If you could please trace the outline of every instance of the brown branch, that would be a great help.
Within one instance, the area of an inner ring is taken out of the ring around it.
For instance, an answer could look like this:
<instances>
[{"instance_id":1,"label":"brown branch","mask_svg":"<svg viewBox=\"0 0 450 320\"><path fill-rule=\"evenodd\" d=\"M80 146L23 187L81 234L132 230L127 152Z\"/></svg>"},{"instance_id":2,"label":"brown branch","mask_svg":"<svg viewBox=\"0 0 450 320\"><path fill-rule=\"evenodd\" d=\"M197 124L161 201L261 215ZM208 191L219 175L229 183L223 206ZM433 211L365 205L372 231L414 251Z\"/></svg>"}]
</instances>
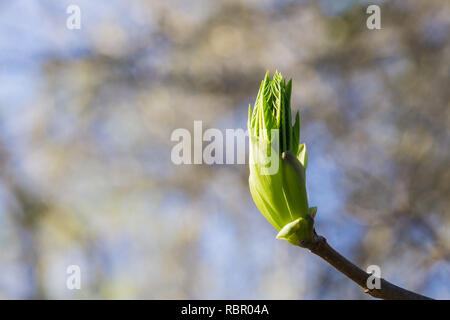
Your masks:
<instances>
[{"instance_id":1,"label":"brown branch","mask_svg":"<svg viewBox=\"0 0 450 320\"><path fill-rule=\"evenodd\" d=\"M430 298L405 289L397 286L381 278L381 282L380 289L367 289L367 280L370 275L348 260L338 252L332 248L324 237L315 234L313 241L306 243L302 243L301 246L308 249L313 253L317 255L326 261L335 268L363 288L365 292L374 297L377 298L389 300L429 300Z\"/></svg>"},{"instance_id":2,"label":"brown branch","mask_svg":"<svg viewBox=\"0 0 450 320\"><path fill-rule=\"evenodd\" d=\"M419 300L432 299L430 298L402 288L395 285L381 278L380 281L380 289L367 289L367 280L371 275L367 273L348 260L329 245L324 237L317 235L314 229L314 235L312 241L300 243L300 246L306 248L326 261L335 268L363 288L366 293L376 298L391 300ZM300 179L304 179L304 171L297 159L291 152L282 152L282 160L288 162L295 170Z\"/></svg>"}]
</instances>

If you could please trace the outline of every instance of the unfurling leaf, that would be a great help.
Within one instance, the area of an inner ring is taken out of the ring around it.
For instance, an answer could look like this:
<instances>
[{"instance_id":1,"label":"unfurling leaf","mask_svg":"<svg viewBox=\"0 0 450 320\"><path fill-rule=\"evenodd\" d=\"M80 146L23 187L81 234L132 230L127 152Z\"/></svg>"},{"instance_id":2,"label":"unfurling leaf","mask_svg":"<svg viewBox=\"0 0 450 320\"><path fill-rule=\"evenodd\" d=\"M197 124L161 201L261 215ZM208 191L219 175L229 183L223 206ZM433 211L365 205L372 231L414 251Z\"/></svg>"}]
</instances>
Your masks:
<instances>
[{"instance_id":1,"label":"unfurling leaf","mask_svg":"<svg viewBox=\"0 0 450 320\"><path fill-rule=\"evenodd\" d=\"M297 245L302 241L311 240L313 233L313 221L317 208L309 208L306 187L305 173L307 165L307 153L305 144L300 144L300 118L297 112L295 119L296 124L292 125L290 102L292 86L292 81L285 81L280 73L276 72L271 80L268 72L261 84L253 109L249 108L249 114L248 125L250 141L250 167L249 186L254 202L263 215L279 232L277 238L282 239ZM281 158L283 153L287 158Z\"/></svg>"}]
</instances>

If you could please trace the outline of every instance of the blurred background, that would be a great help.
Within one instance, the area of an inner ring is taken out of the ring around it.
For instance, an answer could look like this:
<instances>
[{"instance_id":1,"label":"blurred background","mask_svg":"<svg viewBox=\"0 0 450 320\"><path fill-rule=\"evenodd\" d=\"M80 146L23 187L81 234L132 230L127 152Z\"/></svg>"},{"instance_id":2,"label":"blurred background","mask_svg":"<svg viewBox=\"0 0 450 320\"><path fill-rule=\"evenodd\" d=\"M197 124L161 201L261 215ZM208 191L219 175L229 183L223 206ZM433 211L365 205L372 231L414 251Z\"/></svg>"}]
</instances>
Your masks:
<instances>
[{"instance_id":1,"label":"blurred background","mask_svg":"<svg viewBox=\"0 0 450 320\"><path fill-rule=\"evenodd\" d=\"M301 141L306 143L310 154L307 175L310 204L318 206L316 229L339 251L363 268L373 264L380 265L382 276L396 284L435 298L450 299L450 171L449 167L450 87L450 1L350 1L238 0L220 1L195 0L145 1L106 0L34 1L0 1L0 298L99 299L370 299L360 288L317 257L307 251L274 239L277 231L260 215L249 194L247 165L174 165L170 160L172 130L183 127L192 132L194 120L203 120L203 128L246 129L249 102L253 103L265 72L279 70L287 78L293 78L292 112L300 111L302 119ZM370 3L381 7L381 30L368 30L366 9ZM71 30L66 27L68 5L79 5L81 12L81 30ZM78 265L81 270L81 290L67 290L67 266Z\"/></svg>"}]
</instances>

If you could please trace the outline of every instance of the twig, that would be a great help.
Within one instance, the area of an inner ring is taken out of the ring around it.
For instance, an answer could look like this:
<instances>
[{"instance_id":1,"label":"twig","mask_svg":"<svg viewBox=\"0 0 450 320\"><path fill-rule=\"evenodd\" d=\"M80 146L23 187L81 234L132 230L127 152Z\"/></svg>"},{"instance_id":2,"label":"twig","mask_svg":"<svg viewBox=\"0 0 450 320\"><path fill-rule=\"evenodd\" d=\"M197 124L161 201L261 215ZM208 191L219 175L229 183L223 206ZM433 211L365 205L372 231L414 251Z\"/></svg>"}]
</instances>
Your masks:
<instances>
[{"instance_id":1,"label":"twig","mask_svg":"<svg viewBox=\"0 0 450 320\"><path fill-rule=\"evenodd\" d=\"M370 275L348 260L330 246L325 238L315 234L313 241L306 243L302 243L301 246L308 249L313 253L317 255L326 261L335 268L364 289L364 292L376 298L388 300L430 300L431 298L421 295L397 286L381 278L380 281L380 289L367 289L367 280Z\"/></svg>"},{"instance_id":2,"label":"twig","mask_svg":"<svg viewBox=\"0 0 450 320\"><path fill-rule=\"evenodd\" d=\"M306 248L323 259L339 271L363 288L366 293L376 298L391 300L432 300L430 298L402 288L395 285L381 278L380 279L380 289L371 289L367 288L367 281L370 275L348 260L330 246L325 238L316 234L314 229L314 236L312 241L300 243L300 246ZM282 159L289 162L301 178L304 174L304 170L300 165L296 157L291 152L283 152Z\"/></svg>"}]
</instances>

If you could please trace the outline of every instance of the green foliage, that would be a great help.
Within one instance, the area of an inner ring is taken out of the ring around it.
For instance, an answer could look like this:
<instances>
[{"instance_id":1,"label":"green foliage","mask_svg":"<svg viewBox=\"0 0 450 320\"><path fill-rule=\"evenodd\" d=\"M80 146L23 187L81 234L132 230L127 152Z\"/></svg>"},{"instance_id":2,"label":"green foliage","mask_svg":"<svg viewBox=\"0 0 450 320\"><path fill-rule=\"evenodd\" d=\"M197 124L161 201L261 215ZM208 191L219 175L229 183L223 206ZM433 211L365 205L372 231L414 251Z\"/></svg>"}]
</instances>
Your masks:
<instances>
[{"instance_id":1,"label":"green foliage","mask_svg":"<svg viewBox=\"0 0 450 320\"><path fill-rule=\"evenodd\" d=\"M305 144L300 144L300 117L297 111L294 125L292 125L290 100L292 87L292 80L286 82L280 73L276 72L271 81L268 71L261 85L255 103L253 111L249 108L248 126L250 138L250 169L249 184L251 193L255 203L263 215L277 230L281 230L277 237L298 245L300 240L310 240L312 236L313 219L307 214L315 213L315 209L308 207L305 172L307 164L307 152ZM278 162L277 170L269 174L265 170L269 164L273 168L274 160ZM293 163L282 157L283 153L293 154L295 159Z\"/></svg>"}]
</instances>

